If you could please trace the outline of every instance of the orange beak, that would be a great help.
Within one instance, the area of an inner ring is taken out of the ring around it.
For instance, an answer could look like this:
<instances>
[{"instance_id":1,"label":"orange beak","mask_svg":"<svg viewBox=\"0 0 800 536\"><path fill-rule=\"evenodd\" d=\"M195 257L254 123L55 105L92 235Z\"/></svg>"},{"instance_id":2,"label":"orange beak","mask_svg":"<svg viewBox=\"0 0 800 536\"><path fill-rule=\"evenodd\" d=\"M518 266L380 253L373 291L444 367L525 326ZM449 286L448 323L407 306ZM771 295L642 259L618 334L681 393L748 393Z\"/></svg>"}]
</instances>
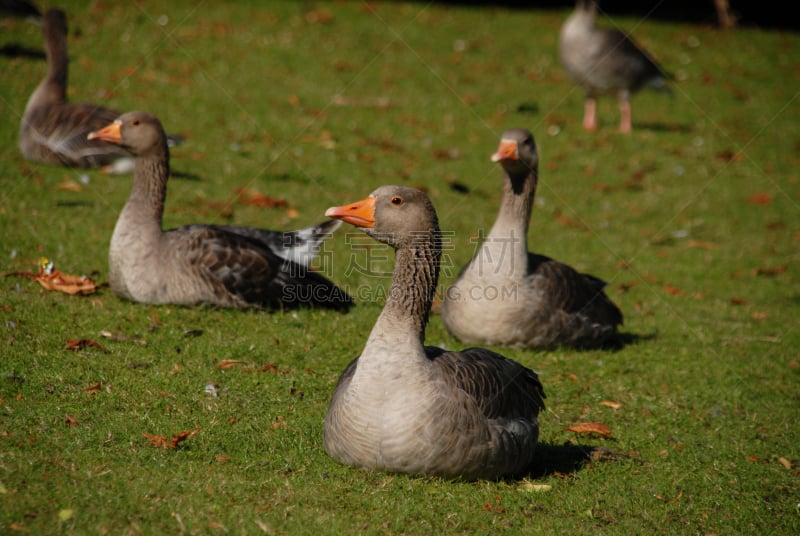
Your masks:
<instances>
[{"instance_id":1,"label":"orange beak","mask_svg":"<svg viewBox=\"0 0 800 536\"><path fill-rule=\"evenodd\" d=\"M339 219L358 227L370 228L374 226L375 222L374 215L376 198L371 196L362 200L342 206L328 208L325 213L326 217Z\"/></svg>"},{"instance_id":2,"label":"orange beak","mask_svg":"<svg viewBox=\"0 0 800 536\"><path fill-rule=\"evenodd\" d=\"M499 162L505 160L518 160L519 158L517 145L516 141L507 139L501 139L500 143L496 152L491 157L492 162Z\"/></svg>"},{"instance_id":3,"label":"orange beak","mask_svg":"<svg viewBox=\"0 0 800 536\"><path fill-rule=\"evenodd\" d=\"M113 123L97 131L90 132L87 137L88 140L93 140L98 139L102 141L119 144L121 141L121 128L122 122L116 119Z\"/></svg>"}]
</instances>

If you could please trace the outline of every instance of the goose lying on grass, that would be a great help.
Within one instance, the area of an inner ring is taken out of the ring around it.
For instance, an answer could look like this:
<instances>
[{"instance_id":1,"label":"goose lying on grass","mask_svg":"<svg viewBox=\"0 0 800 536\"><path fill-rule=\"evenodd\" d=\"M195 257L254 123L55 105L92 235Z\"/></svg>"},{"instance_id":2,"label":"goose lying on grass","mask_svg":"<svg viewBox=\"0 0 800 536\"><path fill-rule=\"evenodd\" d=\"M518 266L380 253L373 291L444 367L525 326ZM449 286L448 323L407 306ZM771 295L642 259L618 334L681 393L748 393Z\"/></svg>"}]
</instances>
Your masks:
<instances>
[{"instance_id":1,"label":"goose lying on grass","mask_svg":"<svg viewBox=\"0 0 800 536\"><path fill-rule=\"evenodd\" d=\"M492 160L501 164L504 171L501 204L496 221L471 261L463 268L454 284L447 290L442 308L442 319L449 332L464 343L481 343L513 347L552 348L559 346L592 347L616 344L617 328L624 321L621 312L603 291L605 283L594 276L580 273L569 266L542 255L527 252L527 235L538 179L538 155L532 134L527 129L508 129L502 136L499 147Z\"/></svg>"},{"instance_id":2,"label":"goose lying on grass","mask_svg":"<svg viewBox=\"0 0 800 536\"><path fill-rule=\"evenodd\" d=\"M401 186L382 186L362 201L328 209L326 216L338 218L363 229L366 234L393 247L397 255L388 299L368 338L362 353L345 368L335 389L324 424L324 446L329 455L337 461L364 469L468 479L495 479L524 472L533 459L539 431L538 416L544 407L542 386L536 373L502 355L480 348L451 351L424 345L425 330L438 278L441 250L440 235L436 213L426 193Z\"/></svg>"},{"instance_id":3,"label":"goose lying on grass","mask_svg":"<svg viewBox=\"0 0 800 536\"><path fill-rule=\"evenodd\" d=\"M138 111L125 113L107 127L89 134L89 138L119 145L136 157L132 191L117 221L110 244L109 263L109 280L112 290L121 297L143 303L204 304L236 308L285 308L308 306L347 310L352 304L351 297L320 274L308 268L322 241L337 229L342 222L332 220L317 226L293 232L272 231L255 228L195 224L162 231L162 220L169 169L169 155L166 136L159 120L150 114Z\"/></svg>"}]
</instances>

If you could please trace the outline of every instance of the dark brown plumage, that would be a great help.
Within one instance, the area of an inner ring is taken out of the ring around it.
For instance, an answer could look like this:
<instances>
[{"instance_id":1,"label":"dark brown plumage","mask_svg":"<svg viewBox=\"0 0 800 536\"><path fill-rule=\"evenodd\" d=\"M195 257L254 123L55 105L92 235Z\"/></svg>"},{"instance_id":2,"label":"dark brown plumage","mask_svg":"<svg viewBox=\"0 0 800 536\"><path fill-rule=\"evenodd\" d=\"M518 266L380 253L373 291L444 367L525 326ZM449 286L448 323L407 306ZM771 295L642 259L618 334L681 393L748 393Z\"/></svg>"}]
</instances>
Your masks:
<instances>
[{"instance_id":1,"label":"dark brown plumage","mask_svg":"<svg viewBox=\"0 0 800 536\"><path fill-rule=\"evenodd\" d=\"M441 250L440 233L434 208L425 193L408 187L383 186L362 201L329 209L325 214L362 227L368 235L393 247L396 253L395 267L387 300L360 356L347 366L334 391L324 425L324 445L331 458L364 469L469 479L494 479L523 472L533 459L539 431L538 414L544 409L544 391L536 373L501 355L479 347L454 352L424 345L425 328L438 278Z\"/></svg>"},{"instance_id":2,"label":"dark brown plumage","mask_svg":"<svg viewBox=\"0 0 800 536\"><path fill-rule=\"evenodd\" d=\"M630 96L644 87L670 92L667 81L670 77L651 57L626 34L616 29L595 27L597 6L594 0L578 0L574 11L561 27L559 38L559 48L561 60L569 75L585 92L584 129L596 130L596 100L599 96L607 94L615 95L619 102L620 112L620 132L630 132L632 128Z\"/></svg>"},{"instance_id":3,"label":"dark brown plumage","mask_svg":"<svg viewBox=\"0 0 800 536\"><path fill-rule=\"evenodd\" d=\"M527 235L538 178L538 156L532 133L523 129L509 129L502 136L499 148L492 158L503 166L503 196L496 221L472 260L461 271L455 283L447 290L442 308L442 319L449 332L464 342L538 348L553 348L558 346L589 347L603 346L618 340L617 326L623 322L622 313L604 293L604 282L593 276L579 273L569 266L542 255L528 252Z\"/></svg>"},{"instance_id":4,"label":"dark brown plumage","mask_svg":"<svg viewBox=\"0 0 800 536\"><path fill-rule=\"evenodd\" d=\"M349 295L321 275L307 268L322 243L342 222L328 221L318 226L291 232L283 232L233 226L189 225L162 232L162 220L169 168L169 153L165 134L158 118L143 112L128 112L103 129L89 134L90 138L120 145L136 156L132 191L114 229L109 251L109 283L115 293L130 300L147 303L204 304L237 308L288 308L300 306L322 307L346 310L353 303Z\"/></svg>"}]
</instances>

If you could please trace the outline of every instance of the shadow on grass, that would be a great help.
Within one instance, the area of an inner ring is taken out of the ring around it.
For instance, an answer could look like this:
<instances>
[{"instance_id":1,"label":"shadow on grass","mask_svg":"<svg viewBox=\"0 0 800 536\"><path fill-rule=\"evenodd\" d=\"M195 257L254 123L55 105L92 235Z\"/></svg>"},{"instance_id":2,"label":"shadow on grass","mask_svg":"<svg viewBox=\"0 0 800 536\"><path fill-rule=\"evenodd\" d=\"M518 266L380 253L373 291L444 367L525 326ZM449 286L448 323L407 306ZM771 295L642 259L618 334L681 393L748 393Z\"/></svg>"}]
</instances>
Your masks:
<instances>
[{"instance_id":1,"label":"shadow on grass","mask_svg":"<svg viewBox=\"0 0 800 536\"><path fill-rule=\"evenodd\" d=\"M201 176L197 174L189 172L183 172L175 170L171 170L170 174L170 178L179 179L189 181L198 182L203 180Z\"/></svg>"},{"instance_id":2,"label":"shadow on grass","mask_svg":"<svg viewBox=\"0 0 800 536\"><path fill-rule=\"evenodd\" d=\"M587 445L567 443L562 445L557 445L541 443L536 448L536 459L524 476L534 479L539 479L556 474L570 474L578 472L588 463L592 461L592 454L596 447Z\"/></svg>"},{"instance_id":3,"label":"shadow on grass","mask_svg":"<svg viewBox=\"0 0 800 536\"><path fill-rule=\"evenodd\" d=\"M600 446L594 446L567 442L561 445L541 443L536 448L536 459L524 474L518 476L533 479L540 479L554 475L571 475L581 470L588 464L622 460L642 461L630 454L619 452Z\"/></svg>"},{"instance_id":4,"label":"shadow on grass","mask_svg":"<svg viewBox=\"0 0 800 536\"><path fill-rule=\"evenodd\" d=\"M0 47L0 56L11 58L23 57L33 59L46 60L46 55L42 50L34 49L12 42L13 43L8 43Z\"/></svg>"},{"instance_id":5,"label":"shadow on grass","mask_svg":"<svg viewBox=\"0 0 800 536\"><path fill-rule=\"evenodd\" d=\"M666 132L689 133L693 131L692 125L688 124L663 123L657 122L647 123L649 122L644 122L634 124L634 129L655 131L656 132Z\"/></svg>"}]
</instances>

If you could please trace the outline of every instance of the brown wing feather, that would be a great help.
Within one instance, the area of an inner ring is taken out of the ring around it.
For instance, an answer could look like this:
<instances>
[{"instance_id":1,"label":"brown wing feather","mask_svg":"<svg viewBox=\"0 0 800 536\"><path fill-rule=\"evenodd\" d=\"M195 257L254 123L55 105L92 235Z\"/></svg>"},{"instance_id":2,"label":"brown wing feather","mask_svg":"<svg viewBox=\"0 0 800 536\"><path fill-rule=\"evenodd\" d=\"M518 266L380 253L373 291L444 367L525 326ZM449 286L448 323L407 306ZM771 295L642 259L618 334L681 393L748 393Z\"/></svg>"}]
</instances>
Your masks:
<instances>
[{"instance_id":1,"label":"brown wing feather","mask_svg":"<svg viewBox=\"0 0 800 536\"><path fill-rule=\"evenodd\" d=\"M604 293L605 282L591 275L579 273L571 267L545 256L531 253L529 257L530 276L538 279L538 284L546 286L544 296L549 302L548 309L555 310L562 310L568 313L585 315L595 322L616 326L623 323L623 317L621 311Z\"/></svg>"},{"instance_id":2,"label":"brown wing feather","mask_svg":"<svg viewBox=\"0 0 800 536\"><path fill-rule=\"evenodd\" d=\"M198 266L206 279L214 286L225 291L243 302L269 308L303 305L320 305L338 309L347 309L352 303L352 298L321 275L300 265L282 260L265 245L247 236L229 232L213 226L191 225L174 230L183 235L181 245L188 264Z\"/></svg>"},{"instance_id":3,"label":"brown wing feather","mask_svg":"<svg viewBox=\"0 0 800 536\"><path fill-rule=\"evenodd\" d=\"M455 352L446 351L435 347L426 347L426 354L442 372L440 377L470 395L476 402L486 417L492 419L535 418L544 408L544 390L536 373L516 362L501 355L482 348L470 348Z\"/></svg>"}]
</instances>

